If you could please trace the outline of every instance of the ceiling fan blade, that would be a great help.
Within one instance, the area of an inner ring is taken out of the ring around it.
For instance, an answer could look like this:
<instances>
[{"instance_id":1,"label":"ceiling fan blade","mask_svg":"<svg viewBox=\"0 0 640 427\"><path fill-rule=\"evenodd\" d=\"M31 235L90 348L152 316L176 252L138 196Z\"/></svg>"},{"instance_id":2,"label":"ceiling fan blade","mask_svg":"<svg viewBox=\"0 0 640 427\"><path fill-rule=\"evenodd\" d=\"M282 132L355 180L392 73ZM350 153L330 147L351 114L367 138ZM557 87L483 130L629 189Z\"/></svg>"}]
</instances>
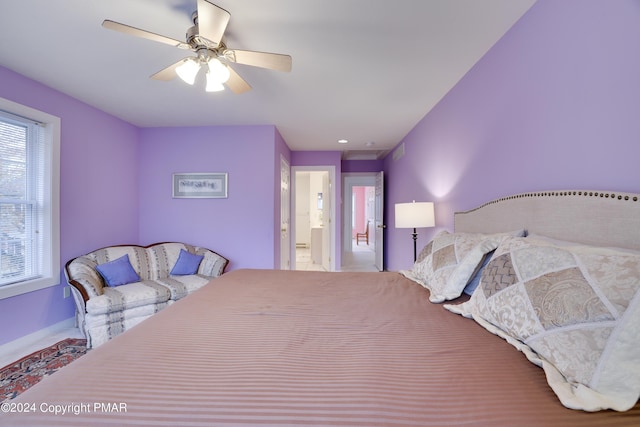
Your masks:
<instances>
[{"instance_id":1,"label":"ceiling fan blade","mask_svg":"<svg viewBox=\"0 0 640 427\"><path fill-rule=\"evenodd\" d=\"M157 80L167 81L171 80L177 76L176 68L184 62L188 58L184 58L169 66L150 76L150 78Z\"/></svg>"},{"instance_id":2,"label":"ceiling fan blade","mask_svg":"<svg viewBox=\"0 0 640 427\"><path fill-rule=\"evenodd\" d=\"M198 0L197 5L198 27L199 35L216 44L216 46L220 45L223 36L230 19L230 13L206 0Z\"/></svg>"},{"instance_id":3,"label":"ceiling fan blade","mask_svg":"<svg viewBox=\"0 0 640 427\"><path fill-rule=\"evenodd\" d=\"M230 76L226 83L230 90L236 94L240 94L251 90L251 86L238 74L229 66L227 66L230 72Z\"/></svg>"},{"instance_id":4,"label":"ceiling fan blade","mask_svg":"<svg viewBox=\"0 0 640 427\"><path fill-rule=\"evenodd\" d=\"M287 72L290 72L292 67L292 60L291 56L287 55L273 53L241 50L229 49L224 52L224 57L233 62L264 68Z\"/></svg>"},{"instance_id":5,"label":"ceiling fan blade","mask_svg":"<svg viewBox=\"0 0 640 427\"><path fill-rule=\"evenodd\" d=\"M184 49L191 49L191 46L178 40L167 37L143 30L124 24L109 20L104 20L102 24L104 28L121 32L126 34L135 36L158 42Z\"/></svg>"}]
</instances>

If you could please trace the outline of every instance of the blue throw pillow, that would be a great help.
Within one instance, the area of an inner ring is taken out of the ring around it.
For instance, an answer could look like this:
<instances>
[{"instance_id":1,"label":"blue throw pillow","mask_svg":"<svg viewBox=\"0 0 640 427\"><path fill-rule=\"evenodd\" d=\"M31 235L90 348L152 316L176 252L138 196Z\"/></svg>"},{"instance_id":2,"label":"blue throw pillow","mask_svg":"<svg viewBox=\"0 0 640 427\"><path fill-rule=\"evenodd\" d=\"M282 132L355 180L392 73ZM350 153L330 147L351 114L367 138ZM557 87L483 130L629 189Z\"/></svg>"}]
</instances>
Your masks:
<instances>
[{"instance_id":1,"label":"blue throw pillow","mask_svg":"<svg viewBox=\"0 0 640 427\"><path fill-rule=\"evenodd\" d=\"M471 296L479 284L481 279L482 273L484 269L491 259L495 250L485 255L485 257L481 265L472 278L464 288L463 293Z\"/></svg>"},{"instance_id":2,"label":"blue throw pillow","mask_svg":"<svg viewBox=\"0 0 640 427\"><path fill-rule=\"evenodd\" d=\"M96 269L103 278L109 287L114 287L140 281L140 277L133 268L130 262L128 254L109 262L98 265Z\"/></svg>"},{"instance_id":3,"label":"blue throw pillow","mask_svg":"<svg viewBox=\"0 0 640 427\"><path fill-rule=\"evenodd\" d=\"M198 270L200 264L204 257L203 255L196 255L182 249L181 250L178 259L175 264L170 273L170 275L187 275L196 274Z\"/></svg>"}]
</instances>

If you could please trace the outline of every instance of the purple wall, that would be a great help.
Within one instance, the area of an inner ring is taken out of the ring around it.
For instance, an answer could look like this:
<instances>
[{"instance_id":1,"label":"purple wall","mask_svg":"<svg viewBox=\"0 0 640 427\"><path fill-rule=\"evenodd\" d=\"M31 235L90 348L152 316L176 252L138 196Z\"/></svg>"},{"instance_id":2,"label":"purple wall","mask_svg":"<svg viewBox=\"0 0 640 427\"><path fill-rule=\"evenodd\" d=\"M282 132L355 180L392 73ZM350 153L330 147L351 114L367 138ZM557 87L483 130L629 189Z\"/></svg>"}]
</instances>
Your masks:
<instances>
[{"instance_id":1,"label":"purple wall","mask_svg":"<svg viewBox=\"0 0 640 427\"><path fill-rule=\"evenodd\" d=\"M136 241L138 234L136 155L137 128L70 97L0 66L0 96L61 118L61 161L60 184L61 284L41 290L0 300L0 340L2 344L74 316L75 307L72 298L63 299L63 287L66 283L62 271L63 266L66 261L89 250L114 243Z\"/></svg>"},{"instance_id":2,"label":"purple wall","mask_svg":"<svg viewBox=\"0 0 640 427\"><path fill-rule=\"evenodd\" d=\"M640 192L640 143L640 83L640 4L634 0L603 1L599 0L539 0L529 11L404 139L406 155L395 162L390 155L385 158L388 227L386 243L387 269L394 270L410 267L412 260L410 229L394 229L394 203L415 200L436 202L436 228L419 230L419 246L424 246L438 228L452 229L454 211L470 209L488 200L515 193L537 190L575 188Z\"/></svg>"},{"instance_id":3,"label":"purple wall","mask_svg":"<svg viewBox=\"0 0 640 427\"><path fill-rule=\"evenodd\" d=\"M342 173L360 173L379 172L383 170L384 164L383 160L343 160L341 163Z\"/></svg>"},{"instance_id":4,"label":"purple wall","mask_svg":"<svg viewBox=\"0 0 640 427\"><path fill-rule=\"evenodd\" d=\"M0 66L0 96L61 118L61 248L60 285L50 288L0 300L0 324L12 326L0 329L0 345L72 317L75 310L72 298L62 299L62 289L66 284L62 270L67 260L100 247L122 243L146 244L158 241L177 240L210 247L232 260L228 269L245 267L260 268L279 267L280 241L273 236L279 236L280 196L279 192L280 154L290 161L291 152L274 126L141 129ZM175 172L229 172L229 199L171 199L171 174Z\"/></svg>"},{"instance_id":5,"label":"purple wall","mask_svg":"<svg viewBox=\"0 0 640 427\"><path fill-rule=\"evenodd\" d=\"M240 268L273 268L275 263L274 248L275 224L280 219L275 217L274 180L276 162L267 159L274 159L276 150L276 135L274 126L218 126L214 127L172 128L149 128L140 130L139 160L140 212L140 243L147 244L162 241L180 241L210 248L229 259L230 263L227 271ZM228 172L228 198L214 199L173 199L171 192L172 174L190 172ZM277 173L279 178L279 153Z\"/></svg>"},{"instance_id":6,"label":"purple wall","mask_svg":"<svg viewBox=\"0 0 640 427\"><path fill-rule=\"evenodd\" d=\"M452 228L453 212L468 209L488 200L518 192L547 189L578 188L640 192L639 141L640 77L640 8L637 1L567 0L540 0L404 139L406 155L395 162L390 154L384 161L387 209L386 262L388 270L410 267L412 256L410 229L394 229L394 202L435 201L437 228L419 230L419 246L423 246L438 228ZM112 244L179 240L210 247L231 259L230 269L245 267L272 268L279 265L279 160L282 153L292 166L335 166L338 179L342 170L339 152L291 152L273 126L139 129L54 90L0 67L0 96L61 117L61 262L93 249ZM0 328L0 345L73 316L73 299L63 299L61 285L0 301L0 324L12 326ZM171 176L173 172L229 172L229 199L171 199ZM336 228L341 231L341 186L336 184ZM341 238L336 240L336 253L341 253Z\"/></svg>"}]
</instances>

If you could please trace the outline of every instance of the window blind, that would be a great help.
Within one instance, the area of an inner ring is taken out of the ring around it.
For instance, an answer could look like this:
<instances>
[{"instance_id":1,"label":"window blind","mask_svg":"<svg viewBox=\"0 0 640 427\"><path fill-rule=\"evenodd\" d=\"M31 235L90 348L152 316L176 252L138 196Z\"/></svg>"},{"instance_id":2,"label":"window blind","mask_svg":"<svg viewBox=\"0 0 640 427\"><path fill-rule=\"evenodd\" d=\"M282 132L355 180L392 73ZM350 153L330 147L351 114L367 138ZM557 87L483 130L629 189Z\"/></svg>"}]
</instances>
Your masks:
<instances>
[{"instance_id":1,"label":"window blind","mask_svg":"<svg viewBox=\"0 0 640 427\"><path fill-rule=\"evenodd\" d=\"M40 123L4 112L0 112L0 286L37 278L42 275L43 259L42 242L45 217L44 213L46 188L45 169L45 141L43 129Z\"/></svg>"}]
</instances>

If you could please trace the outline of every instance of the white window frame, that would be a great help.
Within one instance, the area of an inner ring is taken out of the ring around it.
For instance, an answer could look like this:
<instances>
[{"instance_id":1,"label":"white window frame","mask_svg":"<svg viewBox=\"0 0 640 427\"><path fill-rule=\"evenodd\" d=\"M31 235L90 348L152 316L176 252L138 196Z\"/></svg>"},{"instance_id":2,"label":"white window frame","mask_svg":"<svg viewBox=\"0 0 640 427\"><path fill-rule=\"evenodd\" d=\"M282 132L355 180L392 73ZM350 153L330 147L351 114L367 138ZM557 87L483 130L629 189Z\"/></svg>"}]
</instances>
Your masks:
<instances>
[{"instance_id":1,"label":"white window frame","mask_svg":"<svg viewBox=\"0 0 640 427\"><path fill-rule=\"evenodd\" d=\"M45 158L44 164L45 170L43 187L45 194L43 256L42 274L37 278L6 285L0 287L0 299L3 299L58 285L60 281L60 145L60 118L26 106L5 99L0 97L0 109L8 113L27 118L42 124L45 144L44 154Z\"/></svg>"}]
</instances>

